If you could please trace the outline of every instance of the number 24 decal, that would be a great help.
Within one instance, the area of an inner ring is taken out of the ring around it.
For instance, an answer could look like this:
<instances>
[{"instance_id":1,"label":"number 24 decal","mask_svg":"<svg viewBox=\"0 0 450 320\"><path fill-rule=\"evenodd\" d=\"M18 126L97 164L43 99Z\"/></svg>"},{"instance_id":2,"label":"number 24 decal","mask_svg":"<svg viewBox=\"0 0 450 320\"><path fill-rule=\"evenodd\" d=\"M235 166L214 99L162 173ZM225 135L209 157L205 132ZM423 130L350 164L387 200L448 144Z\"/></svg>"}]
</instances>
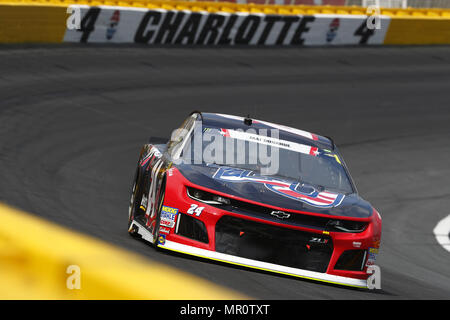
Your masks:
<instances>
[{"instance_id":1,"label":"number 24 decal","mask_svg":"<svg viewBox=\"0 0 450 320\"><path fill-rule=\"evenodd\" d=\"M191 204L189 209L187 211L188 214L194 214L194 212L196 216L200 216L201 212L203 211L205 207L200 207L196 204Z\"/></svg>"}]
</instances>

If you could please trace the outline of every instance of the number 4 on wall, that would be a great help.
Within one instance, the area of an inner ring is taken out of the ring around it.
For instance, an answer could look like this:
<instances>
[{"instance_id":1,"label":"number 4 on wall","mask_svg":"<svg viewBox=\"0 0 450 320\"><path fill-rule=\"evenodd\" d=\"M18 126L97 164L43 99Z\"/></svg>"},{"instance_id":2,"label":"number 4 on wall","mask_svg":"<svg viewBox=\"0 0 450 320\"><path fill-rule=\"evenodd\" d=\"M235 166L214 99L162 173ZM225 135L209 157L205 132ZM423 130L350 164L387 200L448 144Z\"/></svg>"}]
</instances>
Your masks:
<instances>
[{"instance_id":1,"label":"number 4 on wall","mask_svg":"<svg viewBox=\"0 0 450 320\"><path fill-rule=\"evenodd\" d=\"M370 28L368 28L368 19L362 23L354 33L355 36L360 36L361 38L359 42L359 44L367 44L368 40L374 33L374 29Z\"/></svg>"},{"instance_id":2,"label":"number 4 on wall","mask_svg":"<svg viewBox=\"0 0 450 320\"><path fill-rule=\"evenodd\" d=\"M84 16L82 20L81 21L81 28L76 31L78 31L82 32L82 36L81 37L80 42L87 42L89 37L90 33L94 31L95 24L100 13L101 9L97 7L91 7Z\"/></svg>"}]
</instances>

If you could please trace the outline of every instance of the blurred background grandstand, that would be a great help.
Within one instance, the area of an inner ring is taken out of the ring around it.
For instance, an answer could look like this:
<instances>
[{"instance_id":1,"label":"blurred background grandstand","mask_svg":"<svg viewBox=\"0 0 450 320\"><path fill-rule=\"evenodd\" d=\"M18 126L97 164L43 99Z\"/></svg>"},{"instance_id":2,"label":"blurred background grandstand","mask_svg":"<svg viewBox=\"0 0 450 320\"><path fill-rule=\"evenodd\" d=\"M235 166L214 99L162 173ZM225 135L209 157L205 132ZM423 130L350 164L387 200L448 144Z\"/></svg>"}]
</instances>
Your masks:
<instances>
[{"instance_id":1,"label":"blurred background grandstand","mask_svg":"<svg viewBox=\"0 0 450 320\"><path fill-rule=\"evenodd\" d=\"M418 8L450 8L450 0L216 0L214 2L229 2L247 4L245 3L266 4L289 5L301 4L304 5L322 5L345 6L358 6L367 7L373 5L378 5L385 8L405 8L409 7ZM204 0L202 1L214 1L214 0Z\"/></svg>"}]
</instances>

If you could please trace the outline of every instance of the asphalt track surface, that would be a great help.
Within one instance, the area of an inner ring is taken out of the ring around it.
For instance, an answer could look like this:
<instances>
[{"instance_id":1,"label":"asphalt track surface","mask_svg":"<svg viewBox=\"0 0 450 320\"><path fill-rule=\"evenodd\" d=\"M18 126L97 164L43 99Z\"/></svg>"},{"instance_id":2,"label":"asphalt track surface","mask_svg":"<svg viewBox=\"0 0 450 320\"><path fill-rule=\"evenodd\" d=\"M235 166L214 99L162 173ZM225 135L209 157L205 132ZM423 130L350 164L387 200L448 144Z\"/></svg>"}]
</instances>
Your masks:
<instances>
[{"instance_id":1,"label":"asphalt track surface","mask_svg":"<svg viewBox=\"0 0 450 320\"><path fill-rule=\"evenodd\" d=\"M86 46L7 46L0 49L0 200L62 225L138 253L150 260L162 262L257 298L270 299L450 299L450 255L436 241L432 231L438 221L450 213L450 47L265 49L213 49ZM165 137L194 109L242 115L249 113L254 117L300 128L334 137L349 167L361 195L379 210L384 220L381 249L377 262L381 269L381 291L352 289L260 272L156 251L144 243L132 239L126 232L127 210L132 179L140 147L150 136Z\"/></svg>"}]
</instances>

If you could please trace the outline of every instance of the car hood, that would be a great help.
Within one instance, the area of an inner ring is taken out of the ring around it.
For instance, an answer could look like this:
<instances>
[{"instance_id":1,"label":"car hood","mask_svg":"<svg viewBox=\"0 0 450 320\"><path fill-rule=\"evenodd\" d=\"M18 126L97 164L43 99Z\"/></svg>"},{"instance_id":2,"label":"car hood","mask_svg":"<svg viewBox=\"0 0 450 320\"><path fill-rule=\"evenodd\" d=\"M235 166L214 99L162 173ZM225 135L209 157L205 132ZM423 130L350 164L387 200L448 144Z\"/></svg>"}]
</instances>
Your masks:
<instances>
[{"instance_id":1,"label":"car hood","mask_svg":"<svg viewBox=\"0 0 450 320\"><path fill-rule=\"evenodd\" d=\"M182 175L192 183L227 194L261 203L278 207L285 209L305 211L336 216L364 218L371 216L373 209L371 205L355 193L351 194L341 194L334 191L318 191L313 186L284 178L259 175L247 170L215 165L203 165L180 164L175 165Z\"/></svg>"}]
</instances>

